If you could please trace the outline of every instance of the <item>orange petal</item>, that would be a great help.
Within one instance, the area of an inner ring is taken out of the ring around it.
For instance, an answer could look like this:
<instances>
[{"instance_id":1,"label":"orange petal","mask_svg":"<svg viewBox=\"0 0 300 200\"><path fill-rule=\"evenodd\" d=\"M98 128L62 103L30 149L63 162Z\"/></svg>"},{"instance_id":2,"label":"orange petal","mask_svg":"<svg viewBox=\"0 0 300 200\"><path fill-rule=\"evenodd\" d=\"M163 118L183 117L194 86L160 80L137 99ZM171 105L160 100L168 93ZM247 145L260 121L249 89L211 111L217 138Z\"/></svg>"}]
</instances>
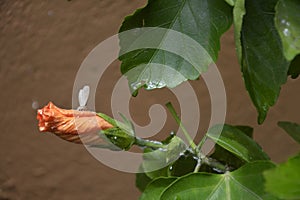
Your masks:
<instances>
[{"instance_id":1,"label":"orange petal","mask_svg":"<svg viewBox=\"0 0 300 200\"><path fill-rule=\"evenodd\" d=\"M103 141L99 135L99 131L114 127L112 125L100 117L94 112L88 111L68 110L59 108L55 106L51 101L45 107L37 111L37 118L39 121L38 127L41 132L51 132L55 134L65 140L76 143L92 144L96 144Z\"/></svg>"}]
</instances>

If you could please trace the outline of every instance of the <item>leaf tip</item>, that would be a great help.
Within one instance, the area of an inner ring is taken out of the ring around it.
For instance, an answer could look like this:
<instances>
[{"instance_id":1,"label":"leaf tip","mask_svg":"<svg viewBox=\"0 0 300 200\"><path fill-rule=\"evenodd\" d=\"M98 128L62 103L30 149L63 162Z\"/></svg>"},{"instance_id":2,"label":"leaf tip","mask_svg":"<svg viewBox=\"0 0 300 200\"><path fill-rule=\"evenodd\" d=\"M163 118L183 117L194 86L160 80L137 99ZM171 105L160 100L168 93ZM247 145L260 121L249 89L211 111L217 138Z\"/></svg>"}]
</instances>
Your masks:
<instances>
[{"instance_id":1,"label":"leaf tip","mask_svg":"<svg viewBox=\"0 0 300 200\"><path fill-rule=\"evenodd\" d=\"M260 111L258 117L258 119L257 120L259 125L261 125L265 120L267 115L267 111Z\"/></svg>"}]
</instances>

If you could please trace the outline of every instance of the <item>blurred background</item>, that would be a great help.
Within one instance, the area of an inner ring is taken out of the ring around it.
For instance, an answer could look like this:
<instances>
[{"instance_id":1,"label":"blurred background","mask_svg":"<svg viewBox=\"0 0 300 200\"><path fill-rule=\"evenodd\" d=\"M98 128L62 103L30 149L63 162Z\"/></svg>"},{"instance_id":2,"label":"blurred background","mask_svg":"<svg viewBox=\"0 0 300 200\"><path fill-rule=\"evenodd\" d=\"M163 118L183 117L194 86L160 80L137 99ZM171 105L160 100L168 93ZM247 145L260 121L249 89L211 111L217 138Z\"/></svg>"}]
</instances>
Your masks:
<instances>
[{"instance_id":1,"label":"blurred background","mask_svg":"<svg viewBox=\"0 0 300 200\"><path fill-rule=\"evenodd\" d=\"M0 138L0 200L28 199L33 200L47 199L52 200L63 199L82 200L97 199L101 200L114 199L137 199L140 193L135 186L135 175L114 170L104 165L92 157L83 146L69 143L47 133L40 133L37 128L36 109L42 107L51 101L63 108L72 108L72 90L75 77L81 63L91 50L102 41L117 33L124 17L145 4L146 0L120 0L116 1L102 0L71 1L63 0L40 1L34 0L0 0L0 88L1 96L0 107L1 111L0 125L1 129ZM259 126L256 122L257 113L245 89L240 70L235 53L233 32L231 28L222 38L221 49L217 65L222 75L226 89L228 102L226 123L237 125L249 125L255 127L255 133L254 137L275 162L281 162L300 150L299 146L276 125L278 120L287 120L300 123L299 117L300 109L298 105L300 101L299 80L288 80L287 84L283 86L278 102L270 111L264 124ZM149 92L141 91L138 97L132 99L130 103L131 114L136 123L143 125L149 124L148 110L152 104L159 103L163 105L168 101L174 101L174 105L178 107L176 100L168 90L158 90ZM120 62L116 61L108 69L98 85L96 99L96 111L111 114L110 102L111 92L115 83L121 76L119 69ZM191 83L197 92L200 103L201 117L200 126L199 133L205 133L210 117L210 103L204 82L200 79ZM178 127L169 116L167 122L161 133L165 135Z\"/></svg>"}]
</instances>

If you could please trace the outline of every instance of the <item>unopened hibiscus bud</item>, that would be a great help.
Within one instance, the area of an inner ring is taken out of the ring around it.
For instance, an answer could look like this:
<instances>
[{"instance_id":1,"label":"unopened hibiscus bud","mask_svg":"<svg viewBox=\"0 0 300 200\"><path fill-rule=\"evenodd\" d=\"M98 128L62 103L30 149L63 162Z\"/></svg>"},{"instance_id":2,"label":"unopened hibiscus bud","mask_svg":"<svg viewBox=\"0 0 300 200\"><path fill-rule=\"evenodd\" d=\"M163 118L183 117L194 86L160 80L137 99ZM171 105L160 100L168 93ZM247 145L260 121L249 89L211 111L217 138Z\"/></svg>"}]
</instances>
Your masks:
<instances>
[{"instance_id":1,"label":"unopened hibiscus bud","mask_svg":"<svg viewBox=\"0 0 300 200\"><path fill-rule=\"evenodd\" d=\"M45 107L37 111L37 118L39 121L38 127L41 132L51 132L63 139L72 142L77 143L92 144L96 144L103 143L103 138L100 137L99 132L102 130L106 130L114 127L109 123L94 112L88 111L68 110L59 108L55 106L51 101Z\"/></svg>"}]
</instances>

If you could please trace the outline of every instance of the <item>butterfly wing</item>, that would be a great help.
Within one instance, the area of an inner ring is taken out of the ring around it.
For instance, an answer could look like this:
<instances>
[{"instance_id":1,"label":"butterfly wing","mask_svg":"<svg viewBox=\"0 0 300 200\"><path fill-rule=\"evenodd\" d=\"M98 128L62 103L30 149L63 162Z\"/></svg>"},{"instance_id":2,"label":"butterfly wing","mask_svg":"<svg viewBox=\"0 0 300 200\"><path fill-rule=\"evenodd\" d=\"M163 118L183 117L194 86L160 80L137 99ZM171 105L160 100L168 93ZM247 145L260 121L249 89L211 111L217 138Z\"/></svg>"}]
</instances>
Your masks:
<instances>
[{"instance_id":1,"label":"butterfly wing","mask_svg":"<svg viewBox=\"0 0 300 200\"><path fill-rule=\"evenodd\" d=\"M90 89L90 87L86 85L87 86L85 86L81 89L80 89L78 97L79 100L79 104L81 107L86 106L88 100Z\"/></svg>"}]
</instances>

